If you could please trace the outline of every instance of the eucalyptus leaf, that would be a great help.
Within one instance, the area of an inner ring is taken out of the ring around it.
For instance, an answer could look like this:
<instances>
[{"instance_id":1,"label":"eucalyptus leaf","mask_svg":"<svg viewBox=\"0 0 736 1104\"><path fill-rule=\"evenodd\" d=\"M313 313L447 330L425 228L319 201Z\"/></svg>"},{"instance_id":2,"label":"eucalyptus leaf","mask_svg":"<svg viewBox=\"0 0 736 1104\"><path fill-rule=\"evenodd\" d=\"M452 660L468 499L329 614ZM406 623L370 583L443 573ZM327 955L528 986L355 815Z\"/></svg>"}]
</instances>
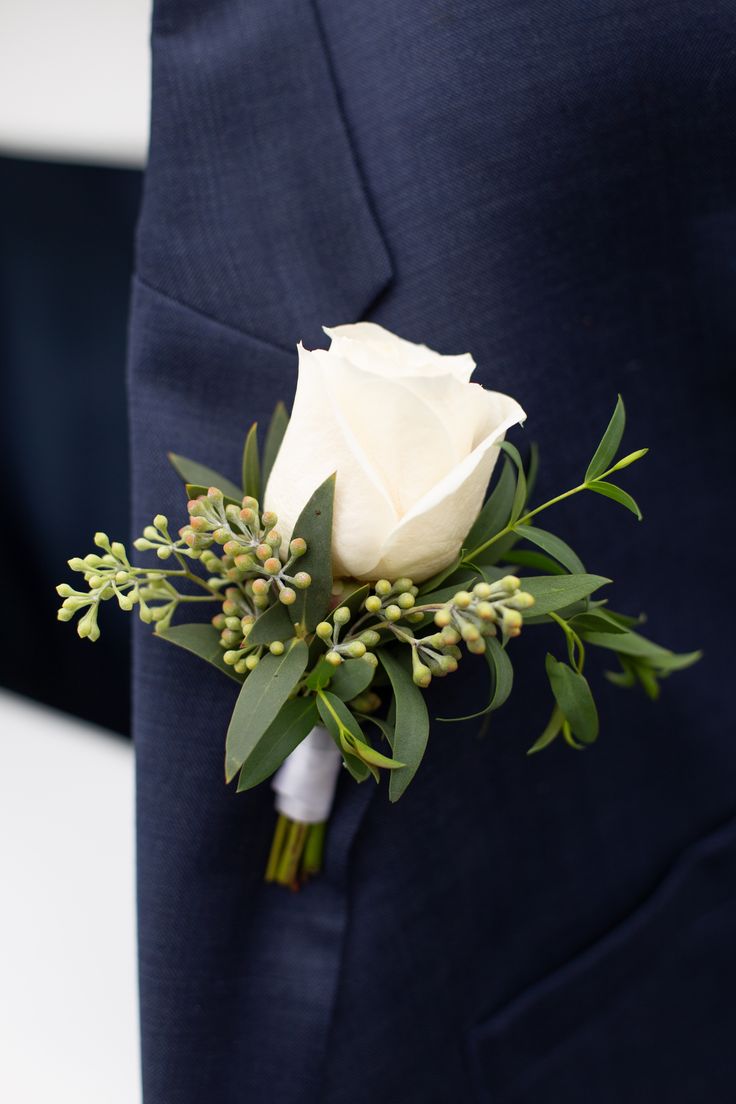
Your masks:
<instances>
[{"instance_id":1,"label":"eucalyptus leaf","mask_svg":"<svg viewBox=\"0 0 736 1104\"><path fill-rule=\"evenodd\" d=\"M560 563L543 553L532 550L523 550L515 549L510 557L512 564L519 568L531 568L552 575L563 575L567 573Z\"/></svg>"},{"instance_id":2,"label":"eucalyptus leaf","mask_svg":"<svg viewBox=\"0 0 736 1104\"><path fill-rule=\"evenodd\" d=\"M554 621L553 612L558 617L566 621L570 621L575 617L586 612L593 604L589 598L584 598L566 606L564 606L550 613L544 613L535 615L533 606L531 611L525 611L523 617L524 626L528 626L546 623L551 623ZM527 580L523 580L522 584Z\"/></svg>"},{"instance_id":3,"label":"eucalyptus leaf","mask_svg":"<svg viewBox=\"0 0 736 1104\"><path fill-rule=\"evenodd\" d=\"M213 486L222 491L223 495L231 498L240 505L242 498L242 492L235 484L215 470L170 451L167 458L184 482L202 486L206 489Z\"/></svg>"},{"instance_id":4,"label":"eucalyptus leaf","mask_svg":"<svg viewBox=\"0 0 736 1104\"><path fill-rule=\"evenodd\" d=\"M639 507L634 498L621 488L614 484L603 480L597 480L588 484L588 489L615 501L622 505L636 516L640 522L643 516Z\"/></svg>"},{"instance_id":5,"label":"eucalyptus leaf","mask_svg":"<svg viewBox=\"0 0 736 1104\"><path fill-rule=\"evenodd\" d=\"M529 612L534 618L550 612L556 612L584 598L612 580L596 575L583 573L560 576L534 576L522 578L522 590L534 595L535 601ZM524 621L528 620L525 614Z\"/></svg>"},{"instance_id":6,"label":"eucalyptus leaf","mask_svg":"<svg viewBox=\"0 0 736 1104\"><path fill-rule=\"evenodd\" d=\"M250 789L264 781L273 774L319 722L319 716L314 697L310 695L292 699L286 702L260 740L255 746L241 768L237 788L238 792Z\"/></svg>"},{"instance_id":7,"label":"eucalyptus leaf","mask_svg":"<svg viewBox=\"0 0 736 1104\"><path fill-rule=\"evenodd\" d=\"M461 568L462 562L462 555L458 554L449 565L421 584L419 588L419 593L423 602L425 593L432 592L443 583L454 575Z\"/></svg>"},{"instance_id":8,"label":"eucalyptus leaf","mask_svg":"<svg viewBox=\"0 0 736 1104\"><path fill-rule=\"evenodd\" d=\"M362 659L348 659L335 669L330 682L330 690L338 697L347 702L358 696L369 686L373 679L375 669Z\"/></svg>"},{"instance_id":9,"label":"eucalyptus leaf","mask_svg":"<svg viewBox=\"0 0 736 1104\"><path fill-rule=\"evenodd\" d=\"M356 756L343 751L343 761L346 768L356 782L361 783L373 776L375 781L379 781L379 775L377 770L369 768L367 764L363 762Z\"/></svg>"},{"instance_id":10,"label":"eucalyptus leaf","mask_svg":"<svg viewBox=\"0 0 736 1104\"><path fill-rule=\"evenodd\" d=\"M591 602L591 607L605 605L605 614L623 628L633 628L643 623L646 619L642 614L635 616L626 615L612 609L603 602L599 603L595 603Z\"/></svg>"},{"instance_id":11,"label":"eucalyptus leaf","mask_svg":"<svg viewBox=\"0 0 736 1104\"><path fill-rule=\"evenodd\" d=\"M308 690L315 692L328 686L334 673L335 668L322 657L319 660L306 678L304 684Z\"/></svg>"},{"instance_id":12,"label":"eucalyptus leaf","mask_svg":"<svg viewBox=\"0 0 736 1104\"><path fill-rule=\"evenodd\" d=\"M621 671L613 672L609 671L605 672L605 677L613 684L623 688L630 688L634 686L636 682L636 676L634 666L626 667Z\"/></svg>"},{"instance_id":13,"label":"eucalyptus leaf","mask_svg":"<svg viewBox=\"0 0 736 1104\"><path fill-rule=\"evenodd\" d=\"M318 700L318 708L321 716L344 755L352 755L368 767L378 782L378 769L382 768L393 771L402 768L404 764L379 752L368 743L357 719L343 701L330 692L321 691Z\"/></svg>"},{"instance_id":14,"label":"eucalyptus leaf","mask_svg":"<svg viewBox=\"0 0 736 1104\"><path fill-rule=\"evenodd\" d=\"M470 550L468 554L471 560L479 547L498 533L508 524L514 499L516 479L512 461L505 457L498 482L469 531L463 542L464 547Z\"/></svg>"},{"instance_id":15,"label":"eucalyptus leaf","mask_svg":"<svg viewBox=\"0 0 736 1104\"><path fill-rule=\"evenodd\" d=\"M296 624L303 622L308 630L314 629L317 623L323 619L329 609L333 581L332 572L332 530L335 484L336 478L334 473L318 487L301 512L293 528L293 537L303 537L307 544L307 552L298 562L298 569L309 573L312 580L309 587L297 593L297 600L288 608L292 621Z\"/></svg>"},{"instance_id":16,"label":"eucalyptus leaf","mask_svg":"<svg viewBox=\"0 0 736 1104\"><path fill-rule=\"evenodd\" d=\"M174 626L155 632L156 638L163 639L188 651L214 666L239 684L243 682L243 677L237 674L232 666L224 663L224 650L220 644L220 633L211 624L203 623L189 623Z\"/></svg>"},{"instance_id":17,"label":"eucalyptus leaf","mask_svg":"<svg viewBox=\"0 0 736 1104\"><path fill-rule=\"evenodd\" d=\"M393 725L388 721L374 714L357 713L356 715L360 721L362 725L371 723L377 727L386 739L392 749L395 741L395 733Z\"/></svg>"},{"instance_id":18,"label":"eucalyptus leaf","mask_svg":"<svg viewBox=\"0 0 736 1104\"><path fill-rule=\"evenodd\" d=\"M249 644L269 644L274 641L284 642L294 637L294 626L285 606L281 603L277 602L260 612L251 628L247 639Z\"/></svg>"},{"instance_id":19,"label":"eucalyptus leaf","mask_svg":"<svg viewBox=\"0 0 736 1104\"><path fill-rule=\"evenodd\" d=\"M494 686L493 695L489 704L488 711L493 711L501 707L506 701L510 695L513 683L513 668L506 649L502 647L496 638L490 636L486 641L486 659L494 677Z\"/></svg>"},{"instance_id":20,"label":"eucalyptus leaf","mask_svg":"<svg viewBox=\"0 0 736 1104\"><path fill-rule=\"evenodd\" d=\"M539 469L539 447L536 442L532 442L529 449L529 456L526 471L527 493L527 502L531 497L536 485Z\"/></svg>"},{"instance_id":21,"label":"eucalyptus leaf","mask_svg":"<svg viewBox=\"0 0 736 1104\"><path fill-rule=\"evenodd\" d=\"M187 495L190 500L195 499L208 493L209 487L202 484L196 484L186 483L186 489ZM225 506L232 504L239 509L242 507L242 496L236 499L224 494L223 501Z\"/></svg>"},{"instance_id":22,"label":"eucalyptus leaf","mask_svg":"<svg viewBox=\"0 0 736 1104\"><path fill-rule=\"evenodd\" d=\"M542 750L551 744L559 734L562 728L564 717L558 705L554 706L549 720L543 731L536 741L527 751L527 755L532 755Z\"/></svg>"},{"instance_id":23,"label":"eucalyptus leaf","mask_svg":"<svg viewBox=\"0 0 736 1104\"><path fill-rule=\"evenodd\" d=\"M554 534L538 527L529 525L517 524L514 529L522 538L536 545L555 559L571 573L585 573L585 568L582 562L570 546L563 540Z\"/></svg>"},{"instance_id":24,"label":"eucalyptus leaf","mask_svg":"<svg viewBox=\"0 0 736 1104\"><path fill-rule=\"evenodd\" d=\"M494 565L500 562L510 562L515 554L515 546L519 539L515 531L512 530L493 542L490 547L479 554L474 561L481 565L486 569L488 565Z\"/></svg>"},{"instance_id":25,"label":"eucalyptus leaf","mask_svg":"<svg viewBox=\"0 0 736 1104\"><path fill-rule=\"evenodd\" d=\"M519 453L515 446L507 441L501 441L499 447L511 458L517 469L517 480L508 524L514 524L521 515L527 500L527 484L524 466Z\"/></svg>"},{"instance_id":26,"label":"eucalyptus leaf","mask_svg":"<svg viewBox=\"0 0 736 1104\"><path fill-rule=\"evenodd\" d=\"M260 463L257 438L257 423L253 423L245 439L242 464L242 476L243 494L254 498L262 503L262 494L260 468Z\"/></svg>"},{"instance_id":27,"label":"eucalyptus leaf","mask_svg":"<svg viewBox=\"0 0 736 1104\"><path fill-rule=\"evenodd\" d=\"M547 675L556 701L576 738L586 744L594 742L598 736L599 724L596 706L588 683L584 676L565 663L559 661L549 653L546 660Z\"/></svg>"},{"instance_id":28,"label":"eucalyptus leaf","mask_svg":"<svg viewBox=\"0 0 736 1104\"><path fill-rule=\"evenodd\" d=\"M683 669L696 663L703 654L699 651L679 654L654 643L637 633L630 631L622 632L585 632L583 638L586 643L611 650L622 656L628 656L647 661L652 666L658 669L669 671Z\"/></svg>"},{"instance_id":29,"label":"eucalyptus leaf","mask_svg":"<svg viewBox=\"0 0 736 1104\"><path fill-rule=\"evenodd\" d=\"M393 772L404 767L405 764L376 750L369 744L363 740L355 739L354 746L360 759L370 766L387 769Z\"/></svg>"},{"instance_id":30,"label":"eucalyptus leaf","mask_svg":"<svg viewBox=\"0 0 736 1104\"><path fill-rule=\"evenodd\" d=\"M308 658L308 649L304 641L296 641L286 649L282 656L265 655L245 680L230 721L226 741L225 775L228 782L235 776L263 735L273 722L296 686L305 670Z\"/></svg>"},{"instance_id":31,"label":"eucalyptus leaf","mask_svg":"<svg viewBox=\"0 0 736 1104\"><path fill-rule=\"evenodd\" d=\"M413 682L411 674L390 651L384 648L379 650L378 655L391 683L395 705L395 728L393 754L405 764L401 769L392 772L389 784L389 798L392 803L398 801L412 780L425 752L429 734L429 717L422 692Z\"/></svg>"},{"instance_id":32,"label":"eucalyptus leaf","mask_svg":"<svg viewBox=\"0 0 736 1104\"><path fill-rule=\"evenodd\" d=\"M627 632L626 628L616 621L608 612L598 609L585 612L575 616L570 623L577 633L598 632L620 634Z\"/></svg>"},{"instance_id":33,"label":"eucalyptus leaf","mask_svg":"<svg viewBox=\"0 0 736 1104\"><path fill-rule=\"evenodd\" d=\"M499 643L497 639L491 637L486 640L486 646L485 657L488 664L491 681L491 694L488 704L482 709L467 715L449 718L439 717L435 719L441 723L452 723L473 720L485 715L501 707L509 697L513 683L513 667L506 651Z\"/></svg>"},{"instance_id":34,"label":"eucalyptus leaf","mask_svg":"<svg viewBox=\"0 0 736 1104\"><path fill-rule=\"evenodd\" d=\"M625 408L621 395L619 393L614 411L608 426L591 460L585 475L585 483L596 479L610 468L620 445L626 423Z\"/></svg>"},{"instance_id":35,"label":"eucalyptus leaf","mask_svg":"<svg viewBox=\"0 0 736 1104\"><path fill-rule=\"evenodd\" d=\"M660 686L655 672L649 667L643 664L638 664L636 668L636 676L645 693L652 701L656 701L659 697L660 693Z\"/></svg>"},{"instance_id":36,"label":"eucalyptus leaf","mask_svg":"<svg viewBox=\"0 0 736 1104\"><path fill-rule=\"evenodd\" d=\"M265 492L272 469L282 443L289 421L289 416L283 402L279 401L276 405L271 418L266 436L263 453L262 476L262 485Z\"/></svg>"},{"instance_id":37,"label":"eucalyptus leaf","mask_svg":"<svg viewBox=\"0 0 736 1104\"><path fill-rule=\"evenodd\" d=\"M347 749L341 737L339 719L342 719L341 712L341 707L345 709L345 718L343 722L350 732L361 732L360 725L350 712L339 699L335 698L331 709L328 705L330 695L325 692L323 697L321 693L317 699L317 706L320 717L342 755L345 766L356 782L363 783L371 774L378 781L378 773L375 768L371 769L368 765Z\"/></svg>"}]
</instances>

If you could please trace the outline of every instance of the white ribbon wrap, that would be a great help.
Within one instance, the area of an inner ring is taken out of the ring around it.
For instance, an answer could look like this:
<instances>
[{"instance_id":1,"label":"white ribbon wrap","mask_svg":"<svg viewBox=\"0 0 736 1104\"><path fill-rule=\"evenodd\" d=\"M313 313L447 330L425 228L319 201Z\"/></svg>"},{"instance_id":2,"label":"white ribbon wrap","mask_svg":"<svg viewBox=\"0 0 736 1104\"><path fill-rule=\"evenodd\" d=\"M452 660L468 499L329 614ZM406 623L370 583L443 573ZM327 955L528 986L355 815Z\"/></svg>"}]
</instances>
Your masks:
<instances>
[{"instance_id":1,"label":"white ribbon wrap","mask_svg":"<svg viewBox=\"0 0 736 1104\"><path fill-rule=\"evenodd\" d=\"M325 822L329 817L332 806L342 759L340 752L326 729L317 725L288 757L276 773L272 781L272 788L276 794L275 805L277 812L299 822L314 824Z\"/></svg>"}]
</instances>

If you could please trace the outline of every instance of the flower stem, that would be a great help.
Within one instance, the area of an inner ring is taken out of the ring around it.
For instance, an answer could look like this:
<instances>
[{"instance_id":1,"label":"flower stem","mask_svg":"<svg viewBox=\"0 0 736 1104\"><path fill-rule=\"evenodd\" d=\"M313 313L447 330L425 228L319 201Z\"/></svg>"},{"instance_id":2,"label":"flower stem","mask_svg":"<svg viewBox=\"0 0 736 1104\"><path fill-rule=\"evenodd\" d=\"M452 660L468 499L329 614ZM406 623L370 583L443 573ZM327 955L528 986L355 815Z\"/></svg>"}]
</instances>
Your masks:
<instances>
[{"instance_id":1,"label":"flower stem","mask_svg":"<svg viewBox=\"0 0 736 1104\"><path fill-rule=\"evenodd\" d=\"M266 882L272 882L276 880L277 870L281 852L288 828L289 820L285 815L281 814L278 818L269 855L265 876Z\"/></svg>"},{"instance_id":2,"label":"flower stem","mask_svg":"<svg viewBox=\"0 0 736 1104\"><path fill-rule=\"evenodd\" d=\"M464 555L461 563L465 566L474 566L469 562L507 535L513 533L518 525L523 525L548 508L585 490L589 489L591 482L597 482L604 479L618 468L618 463L600 475L594 480L584 482L556 496L518 518L506 526L493 536L476 548Z\"/></svg>"},{"instance_id":3,"label":"flower stem","mask_svg":"<svg viewBox=\"0 0 736 1104\"><path fill-rule=\"evenodd\" d=\"M321 872L322 866L326 828L326 822L310 825L308 829L302 864L303 873L306 878Z\"/></svg>"},{"instance_id":4,"label":"flower stem","mask_svg":"<svg viewBox=\"0 0 736 1104\"><path fill-rule=\"evenodd\" d=\"M298 889L298 875L308 828L307 824L295 821L290 821L285 844L278 865L276 880L279 884Z\"/></svg>"},{"instance_id":5,"label":"flower stem","mask_svg":"<svg viewBox=\"0 0 736 1104\"><path fill-rule=\"evenodd\" d=\"M296 890L311 877L319 873L322 867L326 827L326 822L310 824L291 820L287 815L279 815L275 829L265 874L265 881Z\"/></svg>"}]
</instances>

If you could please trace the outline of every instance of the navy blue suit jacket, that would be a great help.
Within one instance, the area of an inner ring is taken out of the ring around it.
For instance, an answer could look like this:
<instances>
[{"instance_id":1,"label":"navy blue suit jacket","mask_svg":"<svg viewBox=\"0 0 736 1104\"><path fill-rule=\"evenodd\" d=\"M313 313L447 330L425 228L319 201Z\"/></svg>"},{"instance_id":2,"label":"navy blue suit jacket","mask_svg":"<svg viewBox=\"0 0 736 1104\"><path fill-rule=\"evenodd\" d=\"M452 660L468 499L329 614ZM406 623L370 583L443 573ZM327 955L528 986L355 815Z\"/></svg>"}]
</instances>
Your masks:
<instances>
[{"instance_id":1,"label":"navy blue suit jacket","mask_svg":"<svg viewBox=\"0 0 736 1104\"><path fill-rule=\"evenodd\" d=\"M732 652L727 628L730 508L725 477L734 459L731 391L736 285L736 11L729 0L212 0L159 0L154 9L152 142L139 235L129 351L136 531L160 510L178 517L184 498L164 453L172 448L236 475L244 430L294 393L296 341L323 342L319 326L368 318L444 352L473 351L479 381L520 399L543 458L542 496L576 482L620 390L628 403L631 448L649 444L652 455L626 477L647 515L642 526L602 499L560 510L554 521L596 572L624 580L625 605L649 613L652 635L678 649L707 648L702 664L670 681L657 705L600 682L603 733L596 748L578 754L560 744L529 761L524 755L549 711L537 632L518 645L517 692L480 741L477 723L434 727L425 764L403 801L390 807L384 790L341 781L323 877L295 896L260 881L274 819L268 787L240 796L223 786L223 739L236 688L216 672L139 630L135 651L135 733L138 761L140 970L145 1104L454 1104L455 1100L507 1104L684 1104L733 1100L736 880ZM479 693L469 663L443 708L458 713Z\"/></svg>"}]
</instances>

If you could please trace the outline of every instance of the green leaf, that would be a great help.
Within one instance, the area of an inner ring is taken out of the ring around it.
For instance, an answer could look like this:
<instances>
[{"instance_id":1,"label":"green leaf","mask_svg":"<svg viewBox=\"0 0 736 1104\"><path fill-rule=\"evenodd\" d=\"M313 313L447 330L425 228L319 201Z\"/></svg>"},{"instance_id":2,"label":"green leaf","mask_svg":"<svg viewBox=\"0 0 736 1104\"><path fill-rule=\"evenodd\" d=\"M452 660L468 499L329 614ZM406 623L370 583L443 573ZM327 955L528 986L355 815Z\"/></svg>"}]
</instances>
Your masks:
<instances>
[{"instance_id":1,"label":"green leaf","mask_svg":"<svg viewBox=\"0 0 736 1104\"><path fill-rule=\"evenodd\" d=\"M532 442L529 449L529 456L526 471L527 493L527 501L530 499L536 484L539 468L539 448L537 442Z\"/></svg>"},{"instance_id":2,"label":"green leaf","mask_svg":"<svg viewBox=\"0 0 736 1104\"><path fill-rule=\"evenodd\" d=\"M379 768L395 771L402 768L404 764L375 750L366 741L359 723L344 702L330 692L321 691L317 702L320 715L347 761L352 755L367 767L377 781Z\"/></svg>"},{"instance_id":3,"label":"green leaf","mask_svg":"<svg viewBox=\"0 0 736 1104\"><path fill-rule=\"evenodd\" d=\"M510 563L521 568L525 567L534 569L552 575L566 575L565 569L555 560L543 553L531 550L521 550L515 549L509 555Z\"/></svg>"},{"instance_id":4,"label":"green leaf","mask_svg":"<svg viewBox=\"0 0 736 1104\"><path fill-rule=\"evenodd\" d=\"M555 700L571 727L573 734L581 741L586 744L594 742L598 736L599 726L597 711L589 685L585 677L574 670L567 664L557 660L549 653L546 660L546 670Z\"/></svg>"},{"instance_id":5,"label":"green leaf","mask_svg":"<svg viewBox=\"0 0 736 1104\"><path fill-rule=\"evenodd\" d=\"M486 658L493 677L493 693L486 712L493 711L501 707L506 701L510 695L513 683L513 667L506 650L501 646L496 638L490 637L486 640Z\"/></svg>"},{"instance_id":6,"label":"green leaf","mask_svg":"<svg viewBox=\"0 0 736 1104\"><path fill-rule=\"evenodd\" d=\"M562 712L557 704L553 709L548 723L543 731L536 741L527 751L527 755L532 755L542 750L548 746L554 741L561 731L564 719Z\"/></svg>"},{"instance_id":7,"label":"green leaf","mask_svg":"<svg viewBox=\"0 0 736 1104\"><path fill-rule=\"evenodd\" d=\"M260 740L255 746L241 768L236 791L241 792L252 788L268 778L280 767L283 762L319 722L319 716L314 697L310 695L293 699L286 702Z\"/></svg>"},{"instance_id":8,"label":"green leaf","mask_svg":"<svg viewBox=\"0 0 736 1104\"><path fill-rule=\"evenodd\" d=\"M624 656L617 656L623 670L617 672L605 671L605 677L613 684L622 688L632 688L636 683L636 670L635 663Z\"/></svg>"},{"instance_id":9,"label":"green leaf","mask_svg":"<svg viewBox=\"0 0 736 1104\"><path fill-rule=\"evenodd\" d=\"M608 426L589 465L585 475L585 483L596 479L606 471L611 466L620 445L624 430L626 420L624 404L619 393L614 411Z\"/></svg>"},{"instance_id":10,"label":"green leaf","mask_svg":"<svg viewBox=\"0 0 736 1104\"><path fill-rule=\"evenodd\" d=\"M627 629L611 616L606 609L587 609L586 613L578 614L569 619L570 628L574 628L578 634L590 633L626 633Z\"/></svg>"},{"instance_id":11,"label":"green leaf","mask_svg":"<svg viewBox=\"0 0 736 1104\"><path fill-rule=\"evenodd\" d=\"M219 642L220 634L211 624L203 623L190 623L173 626L155 632L156 637L167 641L190 652L214 666L239 684L243 683L243 676L238 675L232 666L225 664L223 659L224 651Z\"/></svg>"},{"instance_id":12,"label":"green leaf","mask_svg":"<svg viewBox=\"0 0 736 1104\"><path fill-rule=\"evenodd\" d=\"M349 701L356 697L368 687L373 679L375 669L362 659L348 659L335 669L330 682L330 690L344 701Z\"/></svg>"},{"instance_id":13,"label":"green leaf","mask_svg":"<svg viewBox=\"0 0 736 1104\"><path fill-rule=\"evenodd\" d=\"M606 481L597 480L588 484L588 489L615 501L622 505L635 515L640 522L642 519L642 514L638 505L632 496L616 485Z\"/></svg>"},{"instance_id":14,"label":"green leaf","mask_svg":"<svg viewBox=\"0 0 736 1104\"><path fill-rule=\"evenodd\" d=\"M184 481L184 482L202 486L206 489L212 486L216 487L240 505L242 498L242 493L236 485L215 470L177 454L170 452L167 457L175 470Z\"/></svg>"},{"instance_id":15,"label":"green leaf","mask_svg":"<svg viewBox=\"0 0 736 1104\"><path fill-rule=\"evenodd\" d=\"M558 561L571 573L585 573L585 567L577 555L567 543L552 533L531 525L517 524L515 528L516 533L528 541L536 545Z\"/></svg>"},{"instance_id":16,"label":"green leaf","mask_svg":"<svg viewBox=\"0 0 736 1104\"><path fill-rule=\"evenodd\" d=\"M395 736L394 726L388 722L375 714L355 713L360 721L361 725L371 723L378 727L392 749L394 744Z\"/></svg>"},{"instance_id":17,"label":"green leaf","mask_svg":"<svg viewBox=\"0 0 736 1104\"><path fill-rule=\"evenodd\" d=\"M363 783L371 774L377 782L380 776L376 768L371 768L356 755L351 752L341 737L340 726L340 721L357 740L362 733L359 723L339 699L334 698L334 704L329 708L330 695L322 691L317 698L317 705L320 717L337 746L343 756L343 760L348 771L357 782Z\"/></svg>"},{"instance_id":18,"label":"green leaf","mask_svg":"<svg viewBox=\"0 0 736 1104\"><path fill-rule=\"evenodd\" d=\"M626 628L611 616L607 611L600 609L595 609L576 615L570 622L571 627L577 632L582 634L588 632L599 632L621 634L626 632Z\"/></svg>"},{"instance_id":19,"label":"green leaf","mask_svg":"<svg viewBox=\"0 0 736 1104\"><path fill-rule=\"evenodd\" d=\"M195 499L203 495L207 495L209 487L202 484L196 484L186 483L186 491L189 499ZM242 496L236 499L224 494L223 499L225 506L231 504L236 505L239 510L242 506Z\"/></svg>"},{"instance_id":20,"label":"green leaf","mask_svg":"<svg viewBox=\"0 0 736 1104\"><path fill-rule=\"evenodd\" d=\"M558 611L586 597L603 585L610 583L611 579L591 574L574 574L558 576L534 576L522 578L522 590L531 593L535 599L535 603L528 613L536 618L543 614ZM528 620L525 613L524 621Z\"/></svg>"},{"instance_id":21,"label":"green leaf","mask_svg":"<svg viewBox=\"0 0 736 1104\"><path fill-rule=\"evenodd\" d=\"M502 441L499 446L511 458L517 469L517 479L508 524L514 524L521 515L527 499L527 487L526 476L520 454L514 445L507 441Z\"/></svg>"},{"instance_id":22,"label":"green leaf","mask_svg":"<svg viewBox=\"0 0 736 1104\"><path fill-rule=\"evenodd\" d=\"M258 614L255 622L252 626L247 638L249 644L269 644L274 641L284 642L294 637L294 626L285 606L281 602L276 602Z\"/></svg>"},{"instance_id":23,"label":"green leaf","mask_svg":"<svg viewBox=\"0 0 736 1104\"><path fill-rule=\"evenodd\" d=\"M242 464L242 476L243 494L250 496L262 503L262 492L260 470L260 464L257 439L257 423L253 423L245 439Z\"/></svg>"},{"instance_id":24,"label":"green leaf","mask_svg":"<svg viewBox=\"0 0 736 1104\"><path fill-rule=\"evenodd\" d=\"M659 697L660 693L660 687L656 675L652 669L643 664L638 664L635 669L636 676L645 693L652 701L656 701Z\"/></svg>"},{"instance_id":25,"label":"green leaf","mask_svg":"<svg viewBox=\"0 0 736 1104\"><path fill-rule=\"evenodd\" d=\"M306 590L297 592L297 600L288 608L293 623L304 622L308 630L314 629L317 623L323 619L329 609L333 581L332 572L332 525L336 476L333 474L324 481L313 494L298 517L293 530L293 537L302 537L307 543L307 552L298 562L298 569L308 572L313 580Z\"/></svg>"},{"instance_id":26,"label":"green leaf","mask_svg":"<svg viewBox=\"0 0 736 1104\"><path fill-rule=\"evenodd\" d=\"M429 735L429 718L424 698L420 689L414 684L410 672L387 649L380 649L378 655L391 684L393 692L396 712L393 752L404 764L403 768L392 773L389 784L389 798L392 803L398 801L412 780L424 755Z\"/></svg>"},{"instance_id":27,"label":"green leaf","mask_svg":"<svg viewBox=\"0 0 736 1104\"><path fill-rule=\"evenodd\" d=\"M346 607L350 610L353 619L362 606L371 589L370 584L357 583L349 590L346 583L342 593L333 596L333 600L337 603L335 608ZM334 619L334 608L323 619L332 624Z\"/></svg>"},{"instance_id":28,"label":"green leaf","mask_svg":"<svg viewBox=\"0 0 736 1104\"><path fill-rule=\"evenodd\" d=\"M309 651L304 641L297 641L285 650L282 656L265 655L246 679L235 706L227 733L225 768L226 779L229 783L237 773L263 735L273 722L299 681L306 667Z\"/></svg>"},{"instance_id":29,"label":"green leaf","mask_svg":"<svg viewBox=\"0 0 736 1104\"><path fill-rule=\"evenodd\" d=\"M495 638L487 638L485 657L488 664L491 681L491 695L488 703L484 708L470 714L451 718L441 717L436 718L438 723L453 723L473 720L485 715L501 707L507 699L511 691L513 683L513 667L506 651Z\"/></svg>"},{"instance_id":30,"label":"green leaf","mask_svg":"<svg viewBox=\"0 0 736 1104\"><path fill-rule=\"evenodd\" d=\"M273 412L267 433L263 452L262 479L262 485L265 493L269 477L289 422L289 417L283 402L278 402Z\"/></svg>"},{"instance_id":31,"label":"green leaf","mask_svg":"<svg viewBox=\"0 0 736 1104\"><path fill-rule=\"evenodd\" d=\"M632 616L623 614L612 609L603 602L592 602L590 607L606 605L605 614L610 618L618 625L624 628L632 628L643 623L646 619L644 615Z\"/></svg>"},{"instance_id":32,"label":"green leaf","mask_svg":"<svg viewBox=\"0 0 736 1104\"><path fill-rule=\"evenodd\" d=\"M663 671L671 671L683 669L696 663L703 656L701 651L677 654L634 632L624 631L622 632L585 632L583 638L587 643L614 651L621 656L627 656L646 661L650 666Z\"/></svg>"},{"instance_id":33,"label":"green leaf","mask_svg":"<svg viewBox=\"0 0 736 1104\"><path fill-rule=\"evenodd\" d=\"M356 739L354 745L358 754L362 761L369 765L389 770L393 772L404 767L405 764L374 749L371 745L364 741Z\"/></svg>"},{"instance_id":34,"label":"green leaf","mask_svg":"<svg viewBox=\"0 0 736 1104\"><path fill-rule=\"evenodd\" d=\"M334 673L335 668L322 657L318 661L316 665L306 678L304 684L308 690L315 692L328 686Z\"/></svg>"},{"instance_id":35,"label":"green leaf","mask_svg":"<svg viewBox=\"0 0 736 1104\"><path fill-rule=\"evenodd\" d=\"M372 775L377 783L380 777L375 769L371 769L356 756L343 751L343 761L346 768L356 782L361 783L365 781Z\"/></svg>"},{"instance_id":36,"label":"green leaf","mask_svg":"<svg viewBox=\"0 0 736 1104\"><path fill-rule=\"evenodd\" d=\"M463 542L464 547L470 550L476 550L484 543L507 526L511 513L516 485L513 463L505 456L498 482L476 519ZM475 551L471 551L467 554L472 559Z\"/></svg>"},{"instance_id":37,"label":"green leaf","mask_svg":"<svg viewBox=\"0 0 736 1104\"><path fill-rule=\"evenodd\" d=\"M462 554L458 554L452 562L446 567L428 579L421 583L419 587L419 594L422 600L424 600L424 595L433 591L448 579L452 577L461 567L462 561Z\"/></svg>"},{"instance_id":38,"label":"green leaf","mask_svg":"<svg viewBox=\"0 0 736 1104\"><path fill-rule=\"evenodd\" d=\"M634 451L621 459L612 467L611 471L619 471L629 466L644 457L649 451L648 447Z\"/></svg>"}]
</instances>

